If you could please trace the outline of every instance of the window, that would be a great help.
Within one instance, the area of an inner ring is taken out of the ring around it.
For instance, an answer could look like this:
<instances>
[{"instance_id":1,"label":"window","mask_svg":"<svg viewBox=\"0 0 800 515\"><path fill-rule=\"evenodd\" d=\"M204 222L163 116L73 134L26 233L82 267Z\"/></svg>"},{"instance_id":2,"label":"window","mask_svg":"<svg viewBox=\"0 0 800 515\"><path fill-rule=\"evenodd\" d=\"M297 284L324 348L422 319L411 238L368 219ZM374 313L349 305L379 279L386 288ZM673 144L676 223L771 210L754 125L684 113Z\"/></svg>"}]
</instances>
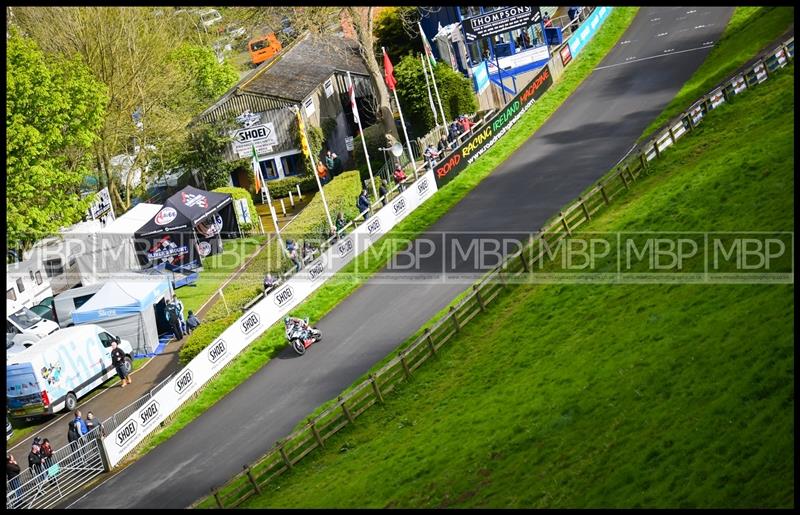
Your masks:
<instances>
[{"instance_id":1,"label":"window","mask_svg":"<svg viewBox=\"0 0 800 515\"><path fill-rule=\"evenodd\" d=\"M54 259L51 259L44 262L45 270L50 277L55 277L63 273L64 271L61 261L58 257Z\"/></svg>"},{"instance_id":2,"label":"window","mask_svg":"<svg viewBox=\"0 0 800 515\"><path fill-rule=\"evenodd\" d=\"M106 346L106 348L110 347L112 342L115 341L115 338L105 332L101 332L98 336L100 341L105 348Z\"/></svg>"},{"instance_id":3,"label":"window","mask_svg":"<svg viewBox=\"0 0 800 515\"><path fill-rule=\"evenodd\" d=\"M43 282L41 271L37 271L35 274L35 280L37 285L41 285Z\"/></svg>"},{"instance_id":4,"label":"window","mask_svg":"<svg viewBox=\"0 0 800 515\"><path fill-rule=\"evenodd\" d=\"M21 278L17 278L19 279L16 279L16 285L19 292L21 293L25 291L25 289L23 281Z\"/></svg>"},{"instance_id":5,"label":"window","mask_svg":"<svg viewBox=\"0 0 800 515\"><path fill-rule=\"evenodd\" d=\"M9 288L7 291L7 299L9 299L15 301L17 300L17 298L15 290L13 288Z\"/></svg>"},{"instance_id":6,"label":"window","mask_svg":"<svg viewBox=\"0 0 800 515\"><path fill-rule=\"evenodd\" d=\"M272 180L278 178L278 172L277 172L274 159L268 159L259 162L260 167L262 176L265 180Z\"/></svg>"},{"instance_id":7,"label":"window","mask_svg":"<svg viewBox=\"0 0 800 515\"><path fill-rule=\"evenodd\" d=\"M7 321L7 334L18 334L19 330L9 321Z\"/></svg>"},{"instance_id":8,"label":"window","mask_svg":"<svg viewBox=\"0 0 800 515\"><path fill-rule=\"evenodd\" d=\"M76 297L75 297L73 301L75 306L76 311L79 308L95 295L94 294L93 292L92 294Z\"/></svg>"},{"instance_id":9,"label":"window","mask_svg":"<svg viewBox=\"0 0 800 515\"><path fill-rule=\"evenodd\" d=\"M29 276L32 281L34 280L34 274L32 270L29 270Z\"/></svg>"},{"instance_id":10,"label":"window","mask_svg":"<svg viewBox=\"0 0 800 515\"><path fill-rule=\"evenodd\" d=\"M301 153L293 154L281 157L281 162L285 176L297 175L300 173L301 161Z\"/></svg>"}]
</instances>

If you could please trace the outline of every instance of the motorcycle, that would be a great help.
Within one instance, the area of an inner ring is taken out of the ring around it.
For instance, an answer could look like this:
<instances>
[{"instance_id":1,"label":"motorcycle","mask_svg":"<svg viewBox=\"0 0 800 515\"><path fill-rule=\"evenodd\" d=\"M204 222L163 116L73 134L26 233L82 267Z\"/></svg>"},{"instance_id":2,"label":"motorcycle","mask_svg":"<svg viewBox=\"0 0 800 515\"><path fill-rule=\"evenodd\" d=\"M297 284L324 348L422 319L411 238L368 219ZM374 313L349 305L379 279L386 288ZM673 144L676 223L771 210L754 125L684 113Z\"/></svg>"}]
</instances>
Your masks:
<instances>
[{"instance_id":1,"label":"motorcycle","mask_svg":"<svg viewBox=\"0 0 800 515\"><path fill-rule=\"evenodd\" d=\"M300 355L304 354L307 348L322 339L321 332L317 329L308 325L308 319L305 319L304 324L296 323L288 324L285 330L286 337L296 352Z\"/></svg>"}]
</instances>

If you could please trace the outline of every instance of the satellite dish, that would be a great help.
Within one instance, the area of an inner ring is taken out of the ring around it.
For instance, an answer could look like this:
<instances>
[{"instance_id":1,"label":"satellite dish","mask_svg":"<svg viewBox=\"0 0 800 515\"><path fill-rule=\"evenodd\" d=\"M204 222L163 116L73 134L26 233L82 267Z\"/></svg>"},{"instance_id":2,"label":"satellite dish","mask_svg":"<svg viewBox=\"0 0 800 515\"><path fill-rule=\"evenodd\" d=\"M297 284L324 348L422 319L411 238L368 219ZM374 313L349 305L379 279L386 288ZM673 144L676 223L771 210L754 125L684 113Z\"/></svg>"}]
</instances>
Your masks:
<instances>
[{"instance_id":1,"label":"satellite dish","mask_svg":"<svg viewBox=\"0 0 800 515\"><path fill-rule=\"evenodd\" d=\"M403 152L403 148L401 144L396 142L397 143L394 143L390 149L391 153L396 157L397 157L401 156Z\"/></svg>"}]
</instances>

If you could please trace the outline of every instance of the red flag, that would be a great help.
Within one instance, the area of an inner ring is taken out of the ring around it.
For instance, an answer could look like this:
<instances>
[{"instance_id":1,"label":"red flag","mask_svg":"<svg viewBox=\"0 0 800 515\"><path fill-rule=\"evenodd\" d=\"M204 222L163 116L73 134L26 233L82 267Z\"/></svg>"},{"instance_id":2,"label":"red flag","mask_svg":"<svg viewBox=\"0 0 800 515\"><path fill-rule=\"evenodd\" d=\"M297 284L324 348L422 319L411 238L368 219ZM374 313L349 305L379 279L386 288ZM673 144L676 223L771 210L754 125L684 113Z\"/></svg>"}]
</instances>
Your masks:
<instances>
[{"instance_id":1,"label":"red flag","mask_svg":"<svg viewBox=\"0 0 800 515\"><path fill-rule=\"evenodd\" d=\"M389 89L394 91L397 82L393 75L393 66L390 60L388 55L384 49L383 51L385 76L385 80Z\"/></svg>"}]
</instances>

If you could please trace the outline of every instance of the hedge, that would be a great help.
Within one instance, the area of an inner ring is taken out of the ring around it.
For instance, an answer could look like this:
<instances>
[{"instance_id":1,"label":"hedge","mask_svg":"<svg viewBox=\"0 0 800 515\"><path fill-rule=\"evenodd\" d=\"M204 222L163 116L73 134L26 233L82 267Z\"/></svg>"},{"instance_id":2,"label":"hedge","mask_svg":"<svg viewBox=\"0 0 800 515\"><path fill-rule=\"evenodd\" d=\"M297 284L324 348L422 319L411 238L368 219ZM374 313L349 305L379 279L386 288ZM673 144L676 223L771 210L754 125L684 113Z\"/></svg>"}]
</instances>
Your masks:
<instances>
[{"instance_id":1,"label":"hedge","mask_svg":"<svg viewBox=\"0 0 800 515\"><path fill-rule=\"evenodd\" d=\"M273 199L288 197L290 191L296 195L296 187L299 183L301 192L305 193L312 192L317 190L317 185L316 180L313 175L290 177L283 179L269 181L267 184L270 194Z\"/></svg>"},{"instance_id":2,"label":"hedge","mask_svg":"<svg viewBox=\"0 0 800 515\"><path fill-rule=\"evenodd\" d=\"M250 219L254 221L250 224L240 223L240 229L244 232L252 231L259 227L255 221L258 220L258 214L255 207L251 193L247 189L236 187L221 187L212 190L212 192L216 192L230 194L234 200L247 199L247 204L250 215Z\"/></svg>"}]
</instances>

